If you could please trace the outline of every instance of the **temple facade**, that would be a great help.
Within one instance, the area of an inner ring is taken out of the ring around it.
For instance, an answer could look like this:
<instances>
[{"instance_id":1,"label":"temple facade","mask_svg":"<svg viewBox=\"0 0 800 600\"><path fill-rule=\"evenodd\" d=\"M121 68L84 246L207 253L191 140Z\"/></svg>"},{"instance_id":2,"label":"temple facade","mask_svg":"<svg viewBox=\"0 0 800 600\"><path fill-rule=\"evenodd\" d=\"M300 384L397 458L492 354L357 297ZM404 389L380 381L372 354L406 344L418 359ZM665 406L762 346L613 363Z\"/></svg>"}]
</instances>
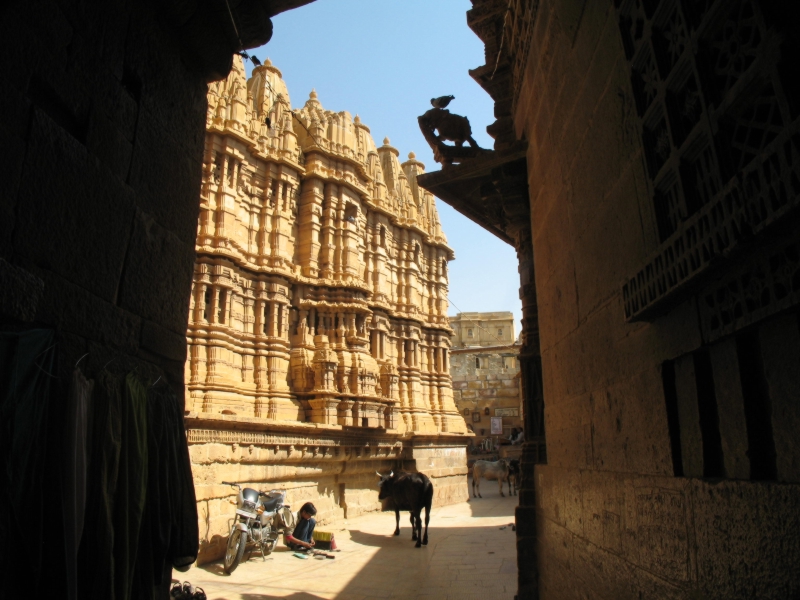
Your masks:
<instances>
[{"instance_id":1,"label":"temple facade","mask_svg":"<svg viewBox=\"0 0 800 600\"><path fill-rule=\"evenodd\" d=\"M325 111L313 90L303 107L294 111L280 71L268 61L247 77L238 55L228 79L209 85L206 143L188 336L186 373L189 438L205 548L200 561L219 556L227 531L229 487L219 484L223 480L263 487L284 487L291 499L316 501L323 521L378 509L375 470L401 468L423 471L435 479L438 503L464 500L466 423L454 404L449 365L451 331L447 316L447 263L454 258L440 225L433 195L415 184L424 167L412 154L402 164L388 138L377 147L367 126L347 112Z\"/></svg>"}]
</instances>

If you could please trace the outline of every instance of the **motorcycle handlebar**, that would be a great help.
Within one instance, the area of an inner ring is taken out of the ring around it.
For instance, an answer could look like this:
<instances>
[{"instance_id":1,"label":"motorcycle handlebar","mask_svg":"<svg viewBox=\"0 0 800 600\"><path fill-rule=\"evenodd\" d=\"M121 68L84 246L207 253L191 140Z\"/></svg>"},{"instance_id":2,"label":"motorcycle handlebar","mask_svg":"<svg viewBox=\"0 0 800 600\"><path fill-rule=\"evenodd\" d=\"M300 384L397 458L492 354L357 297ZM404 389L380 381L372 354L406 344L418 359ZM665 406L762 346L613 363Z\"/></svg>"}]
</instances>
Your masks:
<instances>
[{"instance_id":1,"label":"motorcycle handlebar","mask_svg":"<svg viewBox=\"0 0 800 600\"><path fill-rule=\"evenodd\" d=\"M229 486L238 488L242 487L238 484L225 481L220 482L225 485L229 485Z\"/></svg>"}]
</instances>

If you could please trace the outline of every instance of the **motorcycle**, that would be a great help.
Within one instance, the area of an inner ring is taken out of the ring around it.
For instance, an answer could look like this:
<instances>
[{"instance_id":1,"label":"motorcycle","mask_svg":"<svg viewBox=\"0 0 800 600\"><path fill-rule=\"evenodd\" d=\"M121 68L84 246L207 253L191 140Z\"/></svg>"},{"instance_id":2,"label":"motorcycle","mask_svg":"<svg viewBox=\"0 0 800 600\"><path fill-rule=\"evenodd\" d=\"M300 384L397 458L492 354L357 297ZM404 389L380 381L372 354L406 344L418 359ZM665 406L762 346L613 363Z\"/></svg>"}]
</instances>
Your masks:
<instances>
[{"instance_id":1,"label":"motorcycle","mask_svg":"<svg viewBox=\"0 0 800 600\"><path fill-rule=\"evenodd\" d=\"M235 513L226 549L224 564L224 573L231 574L241 562L248 543L254 543L261 552L262 560L274 550L281 534L291 533L295 526L295 519L290 506L285 504L285 490L273 490L266 492L261 492L251 488L243 488L237 483L221 482L238 490Z\"/></svg>"}]
</instances>

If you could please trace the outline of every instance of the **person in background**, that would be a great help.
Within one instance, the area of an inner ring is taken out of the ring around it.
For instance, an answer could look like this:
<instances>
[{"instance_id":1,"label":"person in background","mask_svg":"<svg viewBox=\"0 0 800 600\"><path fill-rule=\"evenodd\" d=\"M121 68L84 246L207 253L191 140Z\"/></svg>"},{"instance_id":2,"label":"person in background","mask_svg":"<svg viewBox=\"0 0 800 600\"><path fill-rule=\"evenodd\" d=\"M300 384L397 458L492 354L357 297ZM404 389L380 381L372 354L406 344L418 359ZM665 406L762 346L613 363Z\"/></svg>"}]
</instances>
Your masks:
<instances>
[{"instance_id":1,"label":"person in background","mask_svg":"<svg viewBox=\"0 0 800 600\"><path fill-rule=\"evenodd\" d=\"M517 428L513 428L508 438L507 438L509 443L514 444L516 439L518 435L518 431Z\"/></svg>"},{"instance_id":2,"label":"person in background","mask_svg":"<svg viewBox=\"0 0 800 600\"><path fill-rule=\"evenodd\" d=\"M512 445L519 445L523 443L524 441L524 430L520 429L515 439L511 441Z\"/></svg>"},{"instance_id":3,"label":"person in background","mask_svg":"<svg viewBox=\"0 0 800 600\"><path fill-rule=\"evenodd\" d=\"M314 517L318 511L311 502L306 502L301 508L298 513L298 522L291 535L286 535L285 543L290 549L298 551L306 551L312 549L315 544L313 537L313 533L316 522Z\"/></svg>"}]
</instances>

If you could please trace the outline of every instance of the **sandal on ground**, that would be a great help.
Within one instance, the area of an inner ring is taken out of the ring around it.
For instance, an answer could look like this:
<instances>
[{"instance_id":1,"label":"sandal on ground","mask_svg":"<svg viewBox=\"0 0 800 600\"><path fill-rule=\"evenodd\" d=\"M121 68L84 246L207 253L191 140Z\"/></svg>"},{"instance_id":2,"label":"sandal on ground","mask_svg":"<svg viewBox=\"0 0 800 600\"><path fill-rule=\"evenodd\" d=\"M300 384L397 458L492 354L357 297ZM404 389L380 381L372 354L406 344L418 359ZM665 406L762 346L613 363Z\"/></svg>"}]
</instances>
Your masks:
<instances>
[{"instance_id":1,"label":"sandal on ground","mask_svg":"<svg viewBox=\"0 0 800 600\"><path fill-rule=\"evenodd\" d=\"M177 582L172 585L170 592L170 598L177 600L182 600L184 597L183 585L179 582Z\"/></svg>"},{"instance_id":2,"label":"sandal on ground","mask_svg":"<svg viewBox=\"0 0 800 600\"><path fill-rule=\"evenodd\" d=\"M190 582L186 581L183 584L183 588L184 599L188 600L194 597L195 588Z\"/></svg>"},{"instance_id":3,"label":"sandal on ground","mask_svg":"<svg viewBox=\"0 0 800 600\"><path fill-rule=\"evenodd\" d=\"M194 594L192 597L193 600L207 600L207 597L202 587L196 587L195 590Z\"/></svg>"}]
</instances>

